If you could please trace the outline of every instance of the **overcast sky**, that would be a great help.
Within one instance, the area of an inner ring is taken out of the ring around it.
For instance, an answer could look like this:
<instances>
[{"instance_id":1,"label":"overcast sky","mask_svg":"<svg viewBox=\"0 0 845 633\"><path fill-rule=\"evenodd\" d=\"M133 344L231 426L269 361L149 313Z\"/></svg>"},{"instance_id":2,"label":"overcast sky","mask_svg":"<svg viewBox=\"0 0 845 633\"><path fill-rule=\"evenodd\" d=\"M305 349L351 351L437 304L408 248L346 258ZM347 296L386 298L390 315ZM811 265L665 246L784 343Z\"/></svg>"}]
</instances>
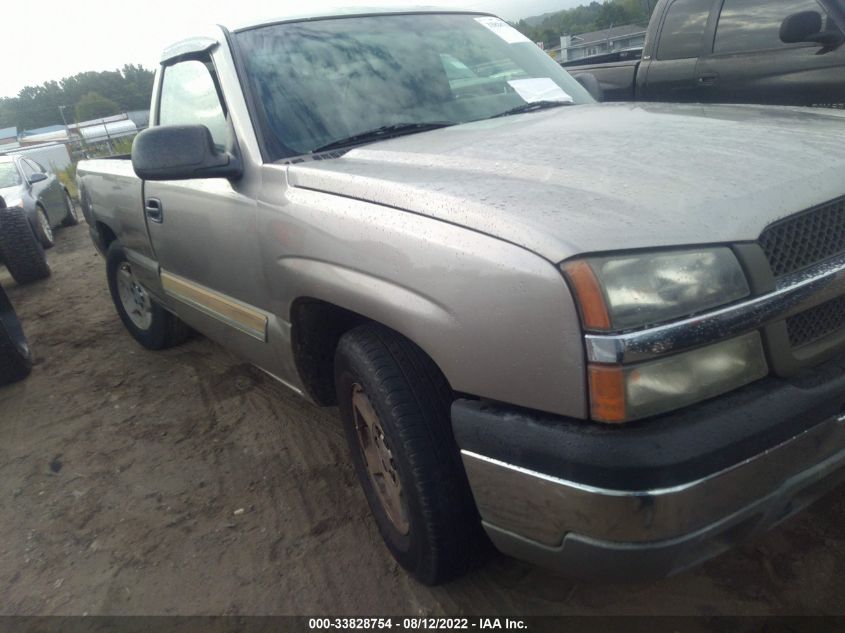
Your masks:
<instances>
[{"instance_id":1,"label":"overcast sky","mask_svg":"<svg viewBox=\"0 0 845 633\"><path fill-rule=\"evenodd\" d=\"M368 0L358 3L353 0L275 0L138 0L131 2L91 0L24 2L6 0L2 10L4 54L0 58L0 96L15 96L23 86L35 85L90 70L113 70L131 62L154 68L160 52L166 45L185 36L204 24L241 22L254 17L275 17L304 7L361 6L440 6L488 11L512 20L575 6L589 0Z\"/></svg>"}]
</instances>

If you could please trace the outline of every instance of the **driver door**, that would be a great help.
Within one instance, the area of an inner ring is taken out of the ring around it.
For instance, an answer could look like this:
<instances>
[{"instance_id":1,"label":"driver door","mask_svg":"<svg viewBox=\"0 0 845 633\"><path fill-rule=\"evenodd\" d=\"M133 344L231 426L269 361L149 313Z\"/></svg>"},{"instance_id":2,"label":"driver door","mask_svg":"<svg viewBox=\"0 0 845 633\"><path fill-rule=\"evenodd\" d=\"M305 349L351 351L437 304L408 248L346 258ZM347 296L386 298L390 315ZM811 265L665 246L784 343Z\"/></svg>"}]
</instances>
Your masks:
<instances>
[{"instance_id":1,"label":"driver door","mask_svg":"<svg viewBox=\"0 0 845 633\"><path fill-rule=\"evenodd\" d=\"M821 14L825 30L839 30L818 0L725 0L720 13L711 52L700 61L699 76L713 78L702 95L704 101L727 103L756 103L790 105L837 105L841 108L845 101L845 45L825 52L819 44L810 43L784 44L779 37L780 27L785 18L797 12L812 11ZM749 21L756 26L752 29L748 28Z\"/></svg>"},{"instance_id":2,"label":"driver door","mask_svg":"<svg viewBox=\"0 0 845 633\"><path fill-rule=\"evenodd\" d=\"M31 159L25 159L36 172L45 174L48 178L40 184L44 184L43 195L44 203L51 223L55 225L61 223L67 215L67 209L65 205L64 192L58 177L52 171L47 169L39 163Z\"/></svg>"},{"instance_id":3,"label":"driver door","mask_svg":"<svg viewBox=\"0 0 845 633\"><path fill-rule=\"evenodd\" d=\"M241 194L237 184L221 178L180 181L144 181L143 194L147 226L153 250L160 268L161 290L180 317L195 328L260 364L267 337L267 316L260 307L264 300L261 293L262 272L260 268L255 226L255 206L253 200ZM236 144L211 61L191 59L166 66L162 71L157 125L203 124L207 127L219 149L228 151Z\"/></svg>"}]
</instances>

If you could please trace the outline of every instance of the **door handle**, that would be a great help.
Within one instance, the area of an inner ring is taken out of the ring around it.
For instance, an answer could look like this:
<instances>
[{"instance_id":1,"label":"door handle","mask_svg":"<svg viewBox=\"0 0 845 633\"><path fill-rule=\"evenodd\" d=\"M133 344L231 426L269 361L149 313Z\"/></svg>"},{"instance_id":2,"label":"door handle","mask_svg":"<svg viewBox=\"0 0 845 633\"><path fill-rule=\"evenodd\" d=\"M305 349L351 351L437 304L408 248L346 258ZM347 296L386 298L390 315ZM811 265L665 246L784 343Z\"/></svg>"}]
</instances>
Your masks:
<instances>
[{"instance_id":1,"label":"door handle","mask_svg":"<svg viewBox=\"0 0 845 633\"><path fill-rule=\"evenodd\" d=\"M163 222L163 208L160 200L155 198L150 198L146 200L145 207L145 213L149 220L159 224Z\"/></svg>"},{"instance_id":2,"label":"door handle","mask_svg":"<svg viewBox=\"0 0 845 633\"><path fill-rule=\"evenodd\" d=\"M717 73L702 73L698 78L698 84L704 86L714 86L717 82L719 77Z\"/></svg>"}]
</instances>

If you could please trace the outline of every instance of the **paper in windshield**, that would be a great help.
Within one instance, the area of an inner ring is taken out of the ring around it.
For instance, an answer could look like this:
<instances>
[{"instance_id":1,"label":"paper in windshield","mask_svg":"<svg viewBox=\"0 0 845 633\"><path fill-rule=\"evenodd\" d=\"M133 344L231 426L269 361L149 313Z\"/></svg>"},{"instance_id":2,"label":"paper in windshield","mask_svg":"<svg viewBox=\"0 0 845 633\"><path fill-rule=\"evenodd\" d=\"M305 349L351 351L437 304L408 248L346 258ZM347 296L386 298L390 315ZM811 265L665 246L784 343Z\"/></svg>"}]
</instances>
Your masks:
<instances>
[{"instance_id":1,"label":"paper in windshield","mask_svg":"<svg viewBox=\"0 0 845 633\"><path fill-rule=\"evenodd\" d=\"M491 17L479 17L474 19L480 24L494 33L509 44L528 42L530 43L530 40L517 30L499 18Z\"/></svg>"},{"instance_id":2,"label":"paper in windshield","mask_svg":"<svg viewBox=\"0 0 845 633\"><path fill-rule=\"evenodd\" d=\"M511 80L507 83L528 103L532 103L542 101L555 101L573 103L575 100L550 78L534 78L530 79Z\"/></svg>"}]
</instances>

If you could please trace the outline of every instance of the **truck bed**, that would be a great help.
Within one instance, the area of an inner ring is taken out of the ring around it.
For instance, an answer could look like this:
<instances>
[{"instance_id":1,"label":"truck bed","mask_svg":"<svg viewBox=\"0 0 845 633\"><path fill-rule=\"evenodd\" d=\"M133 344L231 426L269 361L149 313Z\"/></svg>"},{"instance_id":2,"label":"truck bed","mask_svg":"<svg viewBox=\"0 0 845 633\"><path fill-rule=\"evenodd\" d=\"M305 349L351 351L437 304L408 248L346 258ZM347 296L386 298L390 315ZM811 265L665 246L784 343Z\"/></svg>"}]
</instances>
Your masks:
<instances>
[{"instance_id":1,"label":"truck bed","mask_svg":"<svg viewBox=\"0 0 845 633\"><path fill-rule=\"evenodd\" d=\"M139 243L148 244L148 239L142 205L143 182L136 176L128 155L107 158L80 161L77 168L77 176L80 191L85 193L81 204L83 213L93 233L97 230L97 220L104 222L125 234L129 244L135 246ZM92 211L96 209L96 220Z\"/></svg>"}]
</instances>

